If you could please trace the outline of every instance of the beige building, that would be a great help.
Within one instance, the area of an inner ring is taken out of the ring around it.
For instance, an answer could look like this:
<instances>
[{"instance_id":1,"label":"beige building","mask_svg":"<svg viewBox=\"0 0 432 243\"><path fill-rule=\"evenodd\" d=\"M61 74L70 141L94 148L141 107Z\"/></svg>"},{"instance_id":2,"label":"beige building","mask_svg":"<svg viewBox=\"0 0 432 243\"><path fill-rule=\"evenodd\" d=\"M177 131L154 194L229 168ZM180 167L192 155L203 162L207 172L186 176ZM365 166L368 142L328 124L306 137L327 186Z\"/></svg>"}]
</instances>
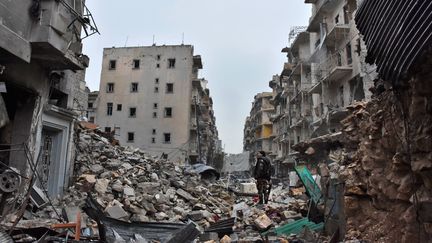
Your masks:
<instances>
[{"instance_id":1,"label":"beige building","mask_svg":"<svg viewBox=\"0 0 432 243\"><path fill-rule=\"evenodd\" d=\"M150 46L115 48L104 48L99 94L97 108L96 123L105 131L115 130L116 137L122 144L141 148L157 156L167 154L168 158L183 162L188 158L197 161L196 137L191 136L195 128L193 124L194 111L193 84L198 78L198 70L202 68L201 56L194 56L192 45L177 45L167 46Z\"/></svg>"},{"instance_id":2,"label":"beige building","mask_svg":"<svg viewBox=\"0 0 432 243\"><path fill-rule=\"evenodd\" d=\"M248 151L254 153L261 150L266 152L271 159L275 156L272 152L273 129L273 125L271 121L271 116L273 113L273 105L271 104L271 100L273 96L271 92L263 92L255 95L250 114L246 119L244 129L244 151Z\"/></svg>"},{"instance_id":3,"label":"beige building","mask_svg":"<svg viewBox=\"0 0 432 243\"><path fill-rule=\"evenodd\" d=\"M95 119L97 111L97 107L99 91L92 91L87 94L88 96L87 109L86 116L89 122L94 123L95 123Z\"/></svg>"},{"instance_id":4,"label":"beige building","mask_svg":"<svg viewBox=\"0 0 432 243\"><path fill-rule=\"evenodd\" d=\"M273 143L273 152L276 156L274 161L278 168L285 168L285 164L293 164L298 157L298 153L294 148L299 144L314 138L337 135L341 128L340 122L347 114L347 106L361 100L370 99L371 94L369 90L376 75L374 67L364 63L366 51L353 19L353 14L357 8L357 2L353 0L344 1L340 0L317 0L304 2L312 4L312 15L308 26L302 26L292 27L289 36L289 46L281 51L287 54L288 60L284 65L281 75L273 77L269 84L273 91L274 114L272 118L274 138ZM286 174L284 169L279 174Z\"/></svg>"}]
</instances>

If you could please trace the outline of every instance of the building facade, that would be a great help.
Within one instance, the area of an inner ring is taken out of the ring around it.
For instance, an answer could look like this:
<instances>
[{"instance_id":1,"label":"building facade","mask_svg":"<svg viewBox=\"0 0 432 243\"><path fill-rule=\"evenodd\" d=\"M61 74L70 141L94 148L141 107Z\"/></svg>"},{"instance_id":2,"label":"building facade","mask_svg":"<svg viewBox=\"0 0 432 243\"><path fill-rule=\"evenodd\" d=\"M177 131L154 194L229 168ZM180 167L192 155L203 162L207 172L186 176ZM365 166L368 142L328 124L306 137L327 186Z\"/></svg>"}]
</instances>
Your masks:
<instances>
[{"instance_id":1,"label":"building facade","mask_svg":"<svg viewBox=\"0 0 432 243\"><path fill-rule=\"evenodd\" d=\"M248 151L254 154L258 151L265 151L271 159L276 155L272 153L273 128L273 124L271 121L271 117L273 113L273 105L271 104L272 94L271 92L264 92L258 94L254 97L254 101L251 109L250 114L246 119L244 130L244 145L243 147L244 151Z\"/></svg>"},{"instance_id":2,"label":"building facade","mask_svg":"<svg viewBox=\"0 0 432 243\"><path fill-rule=\"evenodd\" d=\"M281 50L287 55L287 60L280 75L274 75L268 86L272 89L270 101L273 106L268 127L272 125L271 147L267 147L271 153L274 164L276 177L283 178L288 176L288 171L293 168L296 162L319 163L320 158L324 159L328 156L321 156L327 151L308 151L320 156L305 158L304 156L299 156L299 147L304 148L301 144L306 144L311 140L322 141L321 137L334 138L340 134L341 122L348 113L347 107L357 101L370 99L372 93L368 90L373 86L373 80L377 77L374 66L365 63L366 49L352 16L357 9L357 0L308 0L304 2L312 5L312 14L308 26L302 26L292 27L289 34L289 46ZM251 114L246 120L244 134L244 150L255 151L262 146L256 144L256 129L257 113L252 109ZM255 96L254 107L257 100ZM304 149L300 153L305 154Z\"/></svg>"},{"instance_id":3,"label":"building facade","mask_svg":"<svg viewBox=\"0 0 432 243\"><path fill-rule=\"evenodd\" d=\"M129 145L143 149L154 155L167 155L169 159L183 163L189 159L192 163L208 160L207 155L211 152L208 147L197 147L198 142L196 121L197 115L207 129L200 138L203 145L215 139L211 136L217 136L211 104L208 90L198 77L198 70L202 68L201 57L194 54L192 45L177 45L167 46L144 46L140 47L104 48L99 94L97 104L96 122L104 131L109 132L115 130L116 138L124 145ZM208 95L195 95L199 89L205 93L206 89ZM199 159L199 151L203 151ZM196 109L197 104L201 109Z\"/></svg>"},{"instance_id":4,"label":"building facade","mask_svg":"<svg viewBox=\"0 0 432 243\"><path fill-rule=\"evenodd\" d=\"M97 108L99 91L94 91L92 92L88 92L88 93L87 112L86 113L87 120L92 123L95 123L97 112Z\"/></svg>"},{"instance_id":5,"label":"building facade","mask_svg":"<svg viewBox=\"0 0 432 243\"><path fill-rule=\"evenodd\" d=\"M62 193L64 188L68 187L69 179L72 174L74 153L73 148L73 123L85 111L81 108L86 105L85 84L84 78L85 70L89 63L89 58L82 53L82 38L98 31L93 22L86 19L91 15L85 6L83 1L65 1L3 1L0 7L0 14L2 18L0 25L1 36L0 41L0 81L1 92L0 99L0 136L1 150L0 155L2 164L8 167L2 166L0 173L9 173L12 169L20 175L29 178L37 176L35 185L49 196L56 196ZM29 180L21 178L20 191L27 187ZM81 31L83 27L91 29L81 35Z\"/></svg>"}]
</instances>

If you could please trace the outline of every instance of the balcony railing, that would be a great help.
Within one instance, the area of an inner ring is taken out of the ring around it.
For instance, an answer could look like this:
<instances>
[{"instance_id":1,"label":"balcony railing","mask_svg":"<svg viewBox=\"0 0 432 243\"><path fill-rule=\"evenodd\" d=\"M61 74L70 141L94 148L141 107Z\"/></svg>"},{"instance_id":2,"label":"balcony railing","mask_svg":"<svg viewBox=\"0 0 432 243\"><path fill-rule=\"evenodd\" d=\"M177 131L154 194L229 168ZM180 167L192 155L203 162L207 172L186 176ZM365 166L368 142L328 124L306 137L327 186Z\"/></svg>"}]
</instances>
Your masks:
<instances>
[{"instance_id":1,"label":"balcony railing","mask_svg":"<svg viewBox=\"0 0 432 243\"><path fill-rule=\"evenodd\" d=\"M339 52L332 55L327 59L323 62L321 62L318 66L318 72L316 73L318 80L322 81L325 80L335 80L342 77L347 74L351 72L352 72L351 60L340 52Z\"/></svg>"}]
</instances>

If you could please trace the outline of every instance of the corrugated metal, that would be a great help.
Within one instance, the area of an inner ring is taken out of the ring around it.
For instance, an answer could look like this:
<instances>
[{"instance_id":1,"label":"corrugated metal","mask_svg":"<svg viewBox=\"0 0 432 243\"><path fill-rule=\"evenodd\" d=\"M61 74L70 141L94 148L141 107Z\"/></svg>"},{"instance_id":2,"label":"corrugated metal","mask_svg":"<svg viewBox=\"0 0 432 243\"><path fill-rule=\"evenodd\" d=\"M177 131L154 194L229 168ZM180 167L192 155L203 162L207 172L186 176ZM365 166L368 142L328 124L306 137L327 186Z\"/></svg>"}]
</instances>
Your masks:
<instances>
[{"instance_id":1,"label":"corrugated metal","mask_svg":"<svg viewBox=\"0 0 432 243\"><path fill-rule=\"evenodd\" d=\"M399 81L401 77L405 74L422 53L432 44L432 1L428 0L364 0L358 10L355 19L360 33L364 35L364 39L368 50L367 62L377 64L377 70L381 78L395 82Z\"/></svg>"},{"instance_id":2,"label":"corrugated metal","mask_svg":"<svg viewBox=\"0 0 432 243\"><path fill-rule=\"evenodd\" d=\"M11 237L5 232L1 229L0 230L0 242L3 243L13 243L13 241Z\"/></svg>"}]
</instances>

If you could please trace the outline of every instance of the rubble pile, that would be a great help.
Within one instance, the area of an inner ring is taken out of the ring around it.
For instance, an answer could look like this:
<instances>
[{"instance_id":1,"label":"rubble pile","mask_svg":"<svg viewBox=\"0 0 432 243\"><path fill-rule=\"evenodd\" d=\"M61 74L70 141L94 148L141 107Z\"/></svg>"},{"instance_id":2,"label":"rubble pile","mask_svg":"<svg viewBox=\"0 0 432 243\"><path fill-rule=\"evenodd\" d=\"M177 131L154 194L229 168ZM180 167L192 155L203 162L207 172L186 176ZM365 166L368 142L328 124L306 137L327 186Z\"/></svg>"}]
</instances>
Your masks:
<instances>
[{"instance_id":1,"label":"rubble pile","mask_svg":"<svg viewBox=\"0 0 432 243\"><path fill-rule=\"evenodd\" d=\"M350 107L351 115L343 121L345 141L345 149L355 152L341 168L341 179L346 182L345 199L345 210L347 222L347 238L359 238L376 242L428 242L432 240L432 88L430 84L432 60L430 56L415 72L417 74L409 81L405 87L389 89L390 85L384 82L376 86L376 97L367 103L358 103Z\"/></svg>"},{"instance_id":2,"label":"rubble pile","mask_svg":"<svg viewBox=\"0 0 432 243\"><path fill-rule=\"evenodd\" d=\"M89 130L80 129L77 138L77 155L75 161L75 169L76 181L63 198L60 203L62 207L82 207L87 194L91 194L104 209L106 214L110 217L126 221L151 222L181 222L190 219L198 223L203 227L207 226L218 218L224 217L229 214L233 199L226 191L221 189L217 184L207 184L199 179L199 175L194 173L185 173L184 168L164 159L157 159L148 155L139 149L111 145L107 139Z\"/></svg>"},{"instance_id":3,"label":"rubble pile","mask_svg":"<svg viewBox=\"0 0 432 243\"><path fill-rule=\"evenodd\" d=\"M277 236L273 229L304 219L308 214L308 203L304 188L288 188L281 184L275 185L270 196L270 202L266 205L256 205L257 198L249 196L236 196L220 181L206 181L197 173L184 166L178 165L165 159L152 157L139 149L114 145L115 141L107 139L96 131L79 124L76 129L75 147L76 153L73 183L61 199L55 199L36 210L27 211L23 219L19 221L18 228L49 227L56 223L74 222L80 216L83 235L92 238L98 237L98 226L94 217L90 218L86 210L90 195L92 201L100 205L104 215L110 218L133 224L140 222L187 223L191 221L195 222L201 234L198 242L254 242L262 240L267 231L269 239L287 242L283 236ZM300 234L287 236L290 239L320 238L320 234L312 230ZM58 221L64 217L64 222Z\"/></svg>"}]
</instances>

